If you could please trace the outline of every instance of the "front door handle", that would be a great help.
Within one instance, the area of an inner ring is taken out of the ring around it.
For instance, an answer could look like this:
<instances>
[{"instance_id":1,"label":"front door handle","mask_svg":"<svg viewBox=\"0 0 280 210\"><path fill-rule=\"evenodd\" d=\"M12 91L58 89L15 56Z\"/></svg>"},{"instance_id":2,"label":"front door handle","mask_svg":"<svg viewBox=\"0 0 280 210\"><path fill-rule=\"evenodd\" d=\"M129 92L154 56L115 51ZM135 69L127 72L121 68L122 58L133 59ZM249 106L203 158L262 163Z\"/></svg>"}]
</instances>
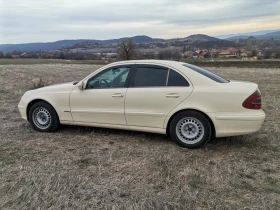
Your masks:
<instances>
[{"instance_id":1,"label":"front door handle","mask_svg":"<svg viewBox=\"0 0 280 210\"><path fill-rule=\"evenodd\" d=\"M120 97L120 98L124 97L124 94L120 93L115 93L111 96L114 97Z\"/></svg>"},{"instance_id":2,"label":"front door handle","mask_svg":"<svg viewBox=\"0 0 280 210\"><path fill-rule=\"evenodd\" d=\"M167 98L177 98L181 96L177 93L170 93L165 96Z\"/></svg>"}]
</instances>

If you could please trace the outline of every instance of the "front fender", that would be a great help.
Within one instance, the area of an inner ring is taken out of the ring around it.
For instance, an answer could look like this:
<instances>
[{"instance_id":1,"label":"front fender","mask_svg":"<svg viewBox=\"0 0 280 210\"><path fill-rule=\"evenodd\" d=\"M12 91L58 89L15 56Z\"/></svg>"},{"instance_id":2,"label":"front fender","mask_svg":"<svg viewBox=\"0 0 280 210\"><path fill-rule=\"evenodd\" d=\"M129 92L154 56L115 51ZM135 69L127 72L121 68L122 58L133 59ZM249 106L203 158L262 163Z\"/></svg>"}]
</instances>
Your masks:
<instances>
[{"instance_id":1,"label":"front fender","mask_svg":"<svg viewBox=\"0 0 280 210\"><path fill-rule=\"evenodd\" d=\"M60 120L69 121L73 121L70 110L69 101L69 93L53 93L45 92L27 91L23 96L19 103L18 107L21 114L24 119L27 119L27 114L30 103L34 102L35 101L45 101L51 105L54 108L58 115Z\"/></svg>"}]
</instances>

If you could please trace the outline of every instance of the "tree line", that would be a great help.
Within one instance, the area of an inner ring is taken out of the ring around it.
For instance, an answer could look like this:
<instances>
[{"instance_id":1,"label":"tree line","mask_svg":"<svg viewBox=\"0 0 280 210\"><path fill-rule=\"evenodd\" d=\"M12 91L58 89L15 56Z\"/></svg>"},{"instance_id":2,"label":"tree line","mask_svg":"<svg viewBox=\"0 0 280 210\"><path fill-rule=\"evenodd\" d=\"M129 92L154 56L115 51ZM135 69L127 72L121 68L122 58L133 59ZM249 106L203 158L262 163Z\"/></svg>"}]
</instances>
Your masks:
<instances>
[{"instance_id":1,"label":"tree line","mask_svg":"<svg viewBox=\"0 0 280 210\"><path fill-rule=\"evenodd\" d=\"M111 53L109 57L107 53L100 53L80 52L66 51L44 52L37 51L24 53L22 52L17 52L15 51L11 53L6 53L0 52L0 58L31 58L54 59L79 60L100 60L104 59L109 60L121 60L144 59L150 59L173 60L180 60L181 58L185 58L195 56L199 56L199 54L193 51L191 56L183 53L191 50L189 47L183 46L182 49L175 48L171 49L164 49L157 52L151 52L141 53L138 48L138 45L131 40L132 39L128 39L118 43L116 53ZM269 50L265 51L264 57L265 59L270 58L280 58L280 49L276 50ZM209 58L211 56L209 51L204 53L204 58ZM251 52L251 56L257 56L257 52L254 48Z\"/></svg>"}]
</instances>

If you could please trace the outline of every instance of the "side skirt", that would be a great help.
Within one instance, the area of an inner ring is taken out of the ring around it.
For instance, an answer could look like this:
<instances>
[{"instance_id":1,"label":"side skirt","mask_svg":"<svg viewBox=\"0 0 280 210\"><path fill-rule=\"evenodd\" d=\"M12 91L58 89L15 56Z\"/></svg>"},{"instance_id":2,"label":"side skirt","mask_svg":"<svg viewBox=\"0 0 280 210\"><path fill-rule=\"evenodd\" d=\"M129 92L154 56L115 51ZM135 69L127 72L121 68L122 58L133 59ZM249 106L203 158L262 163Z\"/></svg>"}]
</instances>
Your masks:
<instances>
[{"instance_id":1,"label":"side skirt","mask_svg":"<svg viewBox=\"0 0 280 210\"><path fill-rule=\"evenodd\" d=\"M61 124L68 125L86 126L95 127L107 128L116 129L126 130L137 131L152 133L155 133L162 134L166 135L166 129L160 128L145 127L131 126L123 125L107 124L83 122L65 121L60 121Z\"/></svg>"}]
</instances>

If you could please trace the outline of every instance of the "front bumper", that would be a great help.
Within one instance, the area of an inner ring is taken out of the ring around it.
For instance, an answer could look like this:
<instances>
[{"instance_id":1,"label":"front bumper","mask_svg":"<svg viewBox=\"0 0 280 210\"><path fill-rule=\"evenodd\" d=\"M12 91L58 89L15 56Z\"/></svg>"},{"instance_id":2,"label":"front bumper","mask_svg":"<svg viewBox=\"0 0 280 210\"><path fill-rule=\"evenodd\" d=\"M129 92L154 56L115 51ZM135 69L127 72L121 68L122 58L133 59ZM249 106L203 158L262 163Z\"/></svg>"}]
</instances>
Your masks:
<instances>
[{"instance_id":1,"label":"front bumper","mask_svg":"<svg viewBox=\"0 0 280 210\"><path fill-rule=\"evenodd\" d=\"M18 106L19 111L22 118L26 120L27 120L26 108L21 106Z\"/></svg>"}]
</instances>

